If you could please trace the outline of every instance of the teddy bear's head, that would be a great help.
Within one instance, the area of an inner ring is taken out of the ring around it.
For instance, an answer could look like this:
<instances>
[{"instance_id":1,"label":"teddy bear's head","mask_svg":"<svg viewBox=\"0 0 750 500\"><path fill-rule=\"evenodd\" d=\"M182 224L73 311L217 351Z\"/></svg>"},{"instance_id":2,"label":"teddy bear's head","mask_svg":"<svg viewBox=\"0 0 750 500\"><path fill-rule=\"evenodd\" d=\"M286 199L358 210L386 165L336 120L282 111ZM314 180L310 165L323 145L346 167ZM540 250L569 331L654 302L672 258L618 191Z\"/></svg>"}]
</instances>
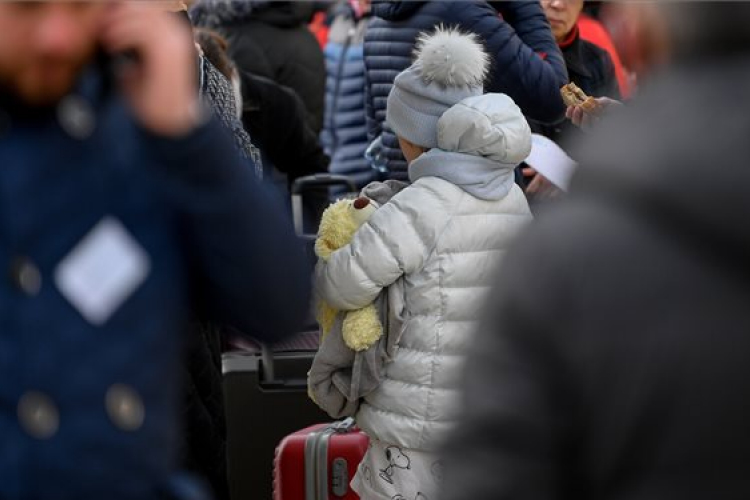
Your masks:
<instances>
[{"instance_id":1,"label":"teddy bear's head","mask_svg":"<svg viewBox=\"0 0 750 500\"><path fill-rule=\"evenodd\" d=\"M366 222L375 211L377 207L368 198L360 197L361 198L339 200L328 207L323 213L317 239L315 245L315 252L318 257L327 260L333 252L349 243L357 229Z\"/></svg>"}]
</instances>

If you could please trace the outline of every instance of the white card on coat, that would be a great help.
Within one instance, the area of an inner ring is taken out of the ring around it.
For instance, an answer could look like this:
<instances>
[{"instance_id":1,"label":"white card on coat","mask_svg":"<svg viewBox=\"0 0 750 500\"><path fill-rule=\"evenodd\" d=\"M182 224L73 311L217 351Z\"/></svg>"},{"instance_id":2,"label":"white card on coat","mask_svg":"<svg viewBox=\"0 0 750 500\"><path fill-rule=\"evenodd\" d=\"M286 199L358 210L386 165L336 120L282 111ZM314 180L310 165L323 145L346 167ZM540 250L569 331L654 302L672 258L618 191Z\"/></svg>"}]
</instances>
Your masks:
<instances>
[{"instance_id":1,"label":"white card on coat","mask_svg":"<svg viewBox=\"0 0 750 500\"><path fill-rule=\"evenodd\" d=\"M112 217L106 217L95 226L57 266L54 277L56 285L66 299L93 325L101 326L115 313L135 290L144 282L150 271L150 259L145 251L118 220Z\"/></svg>"},{"instance_id":2,"label":"white card on coat","mask_svg":"<svg viewBox=\"0 0 750 500\"><path fill-rule=\"evenodd\" d=\"M576 162L569 157L558 145L546 137L536 134L532 134L532 147L530 155L525 161L530 166L562 190L567 191L572 176L577 166Z\"/></svg>"}]
</instances>

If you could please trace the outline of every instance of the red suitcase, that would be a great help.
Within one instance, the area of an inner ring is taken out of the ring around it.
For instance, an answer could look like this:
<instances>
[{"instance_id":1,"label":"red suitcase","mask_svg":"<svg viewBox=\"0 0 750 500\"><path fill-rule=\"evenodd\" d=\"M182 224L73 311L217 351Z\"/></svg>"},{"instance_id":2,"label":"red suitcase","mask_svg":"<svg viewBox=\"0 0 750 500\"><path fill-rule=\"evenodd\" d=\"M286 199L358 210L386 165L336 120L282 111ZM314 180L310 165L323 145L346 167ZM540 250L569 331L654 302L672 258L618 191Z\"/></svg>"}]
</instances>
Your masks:
<instances>
[{"instance_id":1,"label":"red suitcase","mask_svg":"<svg viewBox=\"0 0 750 500\"><path fill-rule=\"evenodd\" d=\"M274 500L327 500L332 499L355 500L359 498L351 489L349 484L368 448L369 438L355 427L352 418L340 422L316 425L291 434L282 440L277 449L274 464Z\"/></svg>"}]
</instances>

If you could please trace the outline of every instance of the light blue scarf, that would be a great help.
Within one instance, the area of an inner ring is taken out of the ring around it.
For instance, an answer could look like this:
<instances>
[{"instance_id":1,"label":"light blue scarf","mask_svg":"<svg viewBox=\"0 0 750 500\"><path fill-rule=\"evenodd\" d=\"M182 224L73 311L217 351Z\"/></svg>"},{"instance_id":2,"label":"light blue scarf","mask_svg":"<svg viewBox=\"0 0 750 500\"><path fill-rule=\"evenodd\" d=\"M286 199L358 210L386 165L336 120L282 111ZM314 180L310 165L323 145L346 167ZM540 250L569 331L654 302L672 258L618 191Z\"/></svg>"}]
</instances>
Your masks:
<instances>
[{"instance_id":1,"label":"light blue scarf","mask_svg":"<svg viewBox=\"0 0 750 500\"><path fill-rule=\"evenodd\" d=\"M514 171L515 165L508 165L480 156L463 153L449 152L435 148L421 155L409 165L409 178L413 182L423 177L437 177L454 184L473 196L482 200L495 201L502 199L508 194L514 183Z\"/></svg>"}]
</instances>

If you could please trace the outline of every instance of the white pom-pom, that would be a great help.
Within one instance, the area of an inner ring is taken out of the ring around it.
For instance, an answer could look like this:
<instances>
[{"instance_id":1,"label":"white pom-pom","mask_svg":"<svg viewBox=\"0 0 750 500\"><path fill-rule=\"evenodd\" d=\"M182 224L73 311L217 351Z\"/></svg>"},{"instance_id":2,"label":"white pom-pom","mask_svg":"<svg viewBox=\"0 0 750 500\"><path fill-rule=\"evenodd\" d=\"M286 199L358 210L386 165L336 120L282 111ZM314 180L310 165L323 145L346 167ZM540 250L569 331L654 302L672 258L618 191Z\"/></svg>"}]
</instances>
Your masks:
<instances>
[{"instance_id":1,"label":"white pom-pom","mask_svg":"<svg viewBox=\"0 0 750 500\"><path fill-rule=\"evenodd\" d=\"M482 86L489 69L489 58L475 34L471 33L462 33L459 29L439 27L432 33L423 33L419 35L415 50L416 61L421 67L422 76L427 83L435 82L444 86L451 87Z\"/></svg>"}]
</instances>

